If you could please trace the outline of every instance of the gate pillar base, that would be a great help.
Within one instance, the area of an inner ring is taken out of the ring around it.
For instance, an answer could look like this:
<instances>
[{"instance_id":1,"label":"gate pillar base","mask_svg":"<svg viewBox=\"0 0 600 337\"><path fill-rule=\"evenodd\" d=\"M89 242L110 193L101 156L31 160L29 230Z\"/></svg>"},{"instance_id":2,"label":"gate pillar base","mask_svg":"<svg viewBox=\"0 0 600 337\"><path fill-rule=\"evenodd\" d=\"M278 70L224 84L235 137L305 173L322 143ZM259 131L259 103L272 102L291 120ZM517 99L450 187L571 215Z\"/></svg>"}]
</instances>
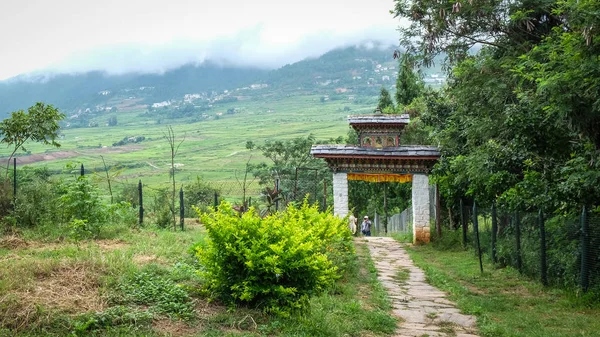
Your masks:
<instances>
[{"instance_id":1,"label":"gate pillar base","mask_svg":"<svg viewBox=\"0 0 600 337\"><path fill-rule=\"evenodd\" d=\"M337 172L333 174L333 187L334 209L334 214L342 218L347 216L349 212L348 207L348 186L347 173L343 172Z\"/></svg>"},{"instance_id":2,"label":"gate pillar base","mask_svg":"<svg viewBox=\"0 0 600 337\"><path fill-rule=\"evenodd\" d=\"M427 174L414 174L412 181L412 197L413 219L413 244L422 244L430 242L430 211L429 188L429 182Z\"/></svg>"}]
</instances>

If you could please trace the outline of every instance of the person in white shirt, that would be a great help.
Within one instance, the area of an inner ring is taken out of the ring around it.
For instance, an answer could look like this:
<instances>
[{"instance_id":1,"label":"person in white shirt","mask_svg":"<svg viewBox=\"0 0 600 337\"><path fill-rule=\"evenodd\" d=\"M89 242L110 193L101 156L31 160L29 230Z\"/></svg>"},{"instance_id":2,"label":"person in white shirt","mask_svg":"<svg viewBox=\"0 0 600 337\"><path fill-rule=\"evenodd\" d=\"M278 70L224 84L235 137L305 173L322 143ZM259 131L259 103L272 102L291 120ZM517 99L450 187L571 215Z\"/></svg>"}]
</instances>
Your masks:
<instances>
[{"instance_id":1,"label":"person in white shirt","mask_svg":"<svg viewBox=\"0 0 600 337\"><path fill-rule=\"evenodd\" d=\"M357 218L355 217L351 214L349 217L349 228L351 232L353 235L356 234L357 228Z\"/></svg>"}]
</instances>

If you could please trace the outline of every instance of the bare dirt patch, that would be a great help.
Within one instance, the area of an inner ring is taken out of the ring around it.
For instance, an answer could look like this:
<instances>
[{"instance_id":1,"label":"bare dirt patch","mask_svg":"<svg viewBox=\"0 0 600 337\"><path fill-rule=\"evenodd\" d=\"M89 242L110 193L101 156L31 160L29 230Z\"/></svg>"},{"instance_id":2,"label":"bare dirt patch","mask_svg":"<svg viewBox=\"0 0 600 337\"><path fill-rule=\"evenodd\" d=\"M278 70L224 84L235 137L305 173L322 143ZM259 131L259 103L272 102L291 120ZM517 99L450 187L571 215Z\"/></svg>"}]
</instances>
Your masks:
<instances>
[{"instance_id":1,"label":"bare dirt patch","mask_svg":"<svg viewBox=\"0 0 600 337\"><path fill-rule=\"evenodd\" d=\"M196 218L184 218L184 226L185 224L186 228L197 227L205 227L201 224L200 219Z\"/></svg>"},{"instance_id":2,"label":"bare dirt patch","mask_svg":"<svg viewBox=\"0 0 600 337\"><path fill-rule=\"evenodd\" d=\"M96 244L97 244L101 250L106 251L110 251L124 248L130 245L126 242L122 240L111 240L105 239L107 240L97 240L92 242Z\"/></svg>"},{"instance_id":3,"label":"bare dirt patch","mask_svg":"<svg viewBox=\"0 0 600 337\"><path fill-rule=\"evenodd\" d=\"M133 257L133 262L140 265L151 263L167 264L165 260L155 255L137 255Z\"/></svg>"},{"instance_id":4,"label":"bare dirt patch","mask_svg":"<svg viewBox=\"0 0 600 337\"><path fill-rule=\"evenodd\" d=\"M195 305L195 311L199 318L206 318L215 316L219 314L227 312L227 308L224 306L217 303L211 303L204 301L198 301Z\"/></svg>"},{"instance_id":5,"label":"bare dirt patch","mask_svg":"<svg viewBox=\"0 0 600 337\"><path fill-rule=\"evenodd\" d=\"M54 312L58 311L68 314L74 314L93 311L101 311L106 307L106 303L101 297L99 292L101 268L97 265L82 262L70 263L63 262L47 270L41 270L35 274L35 277L31 284L9 293L0 298L0 327L5 327L16 331L26 326L30 327L50 320Z\"/></svg>"},{"instance_id":6,"label":"bare dirt patch","mask_svg":"<svg viewBox=\"0 0 600 337\"><path fill-rule=\"evenodd\" d=\"M29 245L28 244L25 240L20 237L16 235L10 235L0 238L0 248L12 249L25 248Z\"/></svg>"},{"instance_id":7,"label":"bare dirt patch","mask_svg":"<svg viewBox=\"0 0 600 337\"><path fill-rule=\"evenodd\" d=\"M80 152L85 152L85 154L96 153L106 153L113 154L126 153L138 151L143 149L143 147L139 145L123 145L125 146L107 147L109 146L101 148L93 149L88 149Z\"/></svg>"},{"instance_id":8,"label":"bare dirt patch","mask_svg":"<svg viewBox=\"0 0 600 337\"><path fill-rule=\"evenodd\" d=\"M45 161L49 161L74 157L80 155L77 151L59 151L55 152L45 153L26 155L28 156L18 156L16 161L20 165L29 164L37 162Z\"/></svg>"},{"instance_id":9,"label":"bare dirt patch","mask_svg":"<svg viewBox=\"0 0 600 337\"><path fill-rule=\"evenodd\" d=\"M129 244L122 240L105 240L85 241L77 243L71 243L58 241L56 242L26 241L17 237L17 239L11 239L4 243L5 239L0 239L0 247L4 247L3 244L12 245L12 247L6 247L4 248L19 249L28 249L36 251L43 250L54 250L78 246L80 247L87 246L88 242L92 245L95 245L103 251L111 251L127 247Z\"/></svg>"},{"instance_id":10,"label":"bare dirt patch","mask_svg":"<svg viewBox=\"0 0 600 337\"><path fill-rule=\"evenodd\" d=\"M191 326L181 321L174 321L170 319L167 318L163 319L154 320L152 324L153 329L160 334L166 336L189 336L196 335L201 330L201 326Z\"/></svg>"},{"instance_id":11,"label":"bare dirt patch","mask_svg":"<svg viewBox=\"0 0 600 337\"><path fill-rule=\"evenodd\" d=\"M44 273L38 274L36 279L32 286L26 289L19 291L18 295L23 303L27 303L33 305L40 304L45 307L58 309L65 312L72 313L76 313L92 311L102 311L106 305L105 301L99 296L99 285L100 267L89 263L82 263L80 262L72 264L63 263L54 268L48 273Z\"/></svg>"},{"instance_id":12,"label":"bare dirt patch","mask_svg":"<svg viewBox=\"0 0 600 337\"><path fill-rule=\"evenodd\" d=\"M83 154L107 153L112 154L125 153L137 151L143 149L143 147L138 145L127 145L129 146L109 147L100 148L92 149L88 149L76 151L60 151L44 153L33 154L25 156L21 156L17 157L17 164L21 165L34 163L44 161L50 161L69 158L79 156Z\"/></svg>"}]
</instances>

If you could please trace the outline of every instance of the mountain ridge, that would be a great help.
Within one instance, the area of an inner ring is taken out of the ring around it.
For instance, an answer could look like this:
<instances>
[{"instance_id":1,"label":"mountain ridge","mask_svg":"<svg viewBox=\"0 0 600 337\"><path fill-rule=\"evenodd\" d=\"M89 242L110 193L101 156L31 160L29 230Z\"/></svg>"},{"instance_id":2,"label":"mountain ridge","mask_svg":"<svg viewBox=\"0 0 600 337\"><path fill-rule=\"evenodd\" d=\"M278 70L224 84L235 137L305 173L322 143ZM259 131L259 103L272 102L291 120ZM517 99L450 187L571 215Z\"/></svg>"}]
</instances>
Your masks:
<instances>
[{"instance_id":1,"label":"mountain ridge","mask_svg":"<svg viewBox=\"0 0 600 337\"><path fill-rule=\"evenodd\" d=\"M392 56L394 48L378 46L369 48L364 46L353 46L334 49L316 58L309 58L272 70L267 70L254 67L242 67L230 66L209 61L198 64L189 64L158 74L131 73L119 75L111 75L105 72L97 71L75 74L54 74L44 78L42 74L29 76L34 77L38 75L39 81L26 80L27 75L23 75L21 80L15 78L0 82L0 118L4 118L12 111L24 109L38 101L42 101L54 105L67 114L85 110L109 109L117 104L118 100L135 100L138 107L147 106L179 100L184 101L184 96L218 96L224 92L230 93L241 89L252 88L265 89L275 94L285 95L302 93L309 94L329 95L348 91L372 96L377 95L381 86L393 87L395 76L395 61ZM247 95L264 94L264 90L251 90L243 93Z\"/></svg>"}]
</instances>

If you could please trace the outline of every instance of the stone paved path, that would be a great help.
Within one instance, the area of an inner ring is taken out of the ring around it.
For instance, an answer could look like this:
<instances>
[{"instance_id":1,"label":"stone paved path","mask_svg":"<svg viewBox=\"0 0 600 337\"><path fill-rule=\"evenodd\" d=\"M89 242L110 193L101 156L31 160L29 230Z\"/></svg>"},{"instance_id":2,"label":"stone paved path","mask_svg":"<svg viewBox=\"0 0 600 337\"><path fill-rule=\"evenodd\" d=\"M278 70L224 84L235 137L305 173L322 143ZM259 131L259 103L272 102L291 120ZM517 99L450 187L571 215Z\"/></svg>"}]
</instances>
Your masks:
<instances>
[{"instance_id":1,"label":"stone paved path","mask_svg":"<svg viewBox=\"0 0 600 337\"><path fill-rule=\"evenodd\" d=\"M405 250L394 239L386 237L365 237L368 247L378 273L378 278L387 292L392 301L393 313L404 320L396 331L395 337L436 337L440 336L477 337L476 332L475 317L468 315L461 314L452 302L446 299L445 293L426 283L423 271L414 265Z\"/></svg>"}]
</instances>

